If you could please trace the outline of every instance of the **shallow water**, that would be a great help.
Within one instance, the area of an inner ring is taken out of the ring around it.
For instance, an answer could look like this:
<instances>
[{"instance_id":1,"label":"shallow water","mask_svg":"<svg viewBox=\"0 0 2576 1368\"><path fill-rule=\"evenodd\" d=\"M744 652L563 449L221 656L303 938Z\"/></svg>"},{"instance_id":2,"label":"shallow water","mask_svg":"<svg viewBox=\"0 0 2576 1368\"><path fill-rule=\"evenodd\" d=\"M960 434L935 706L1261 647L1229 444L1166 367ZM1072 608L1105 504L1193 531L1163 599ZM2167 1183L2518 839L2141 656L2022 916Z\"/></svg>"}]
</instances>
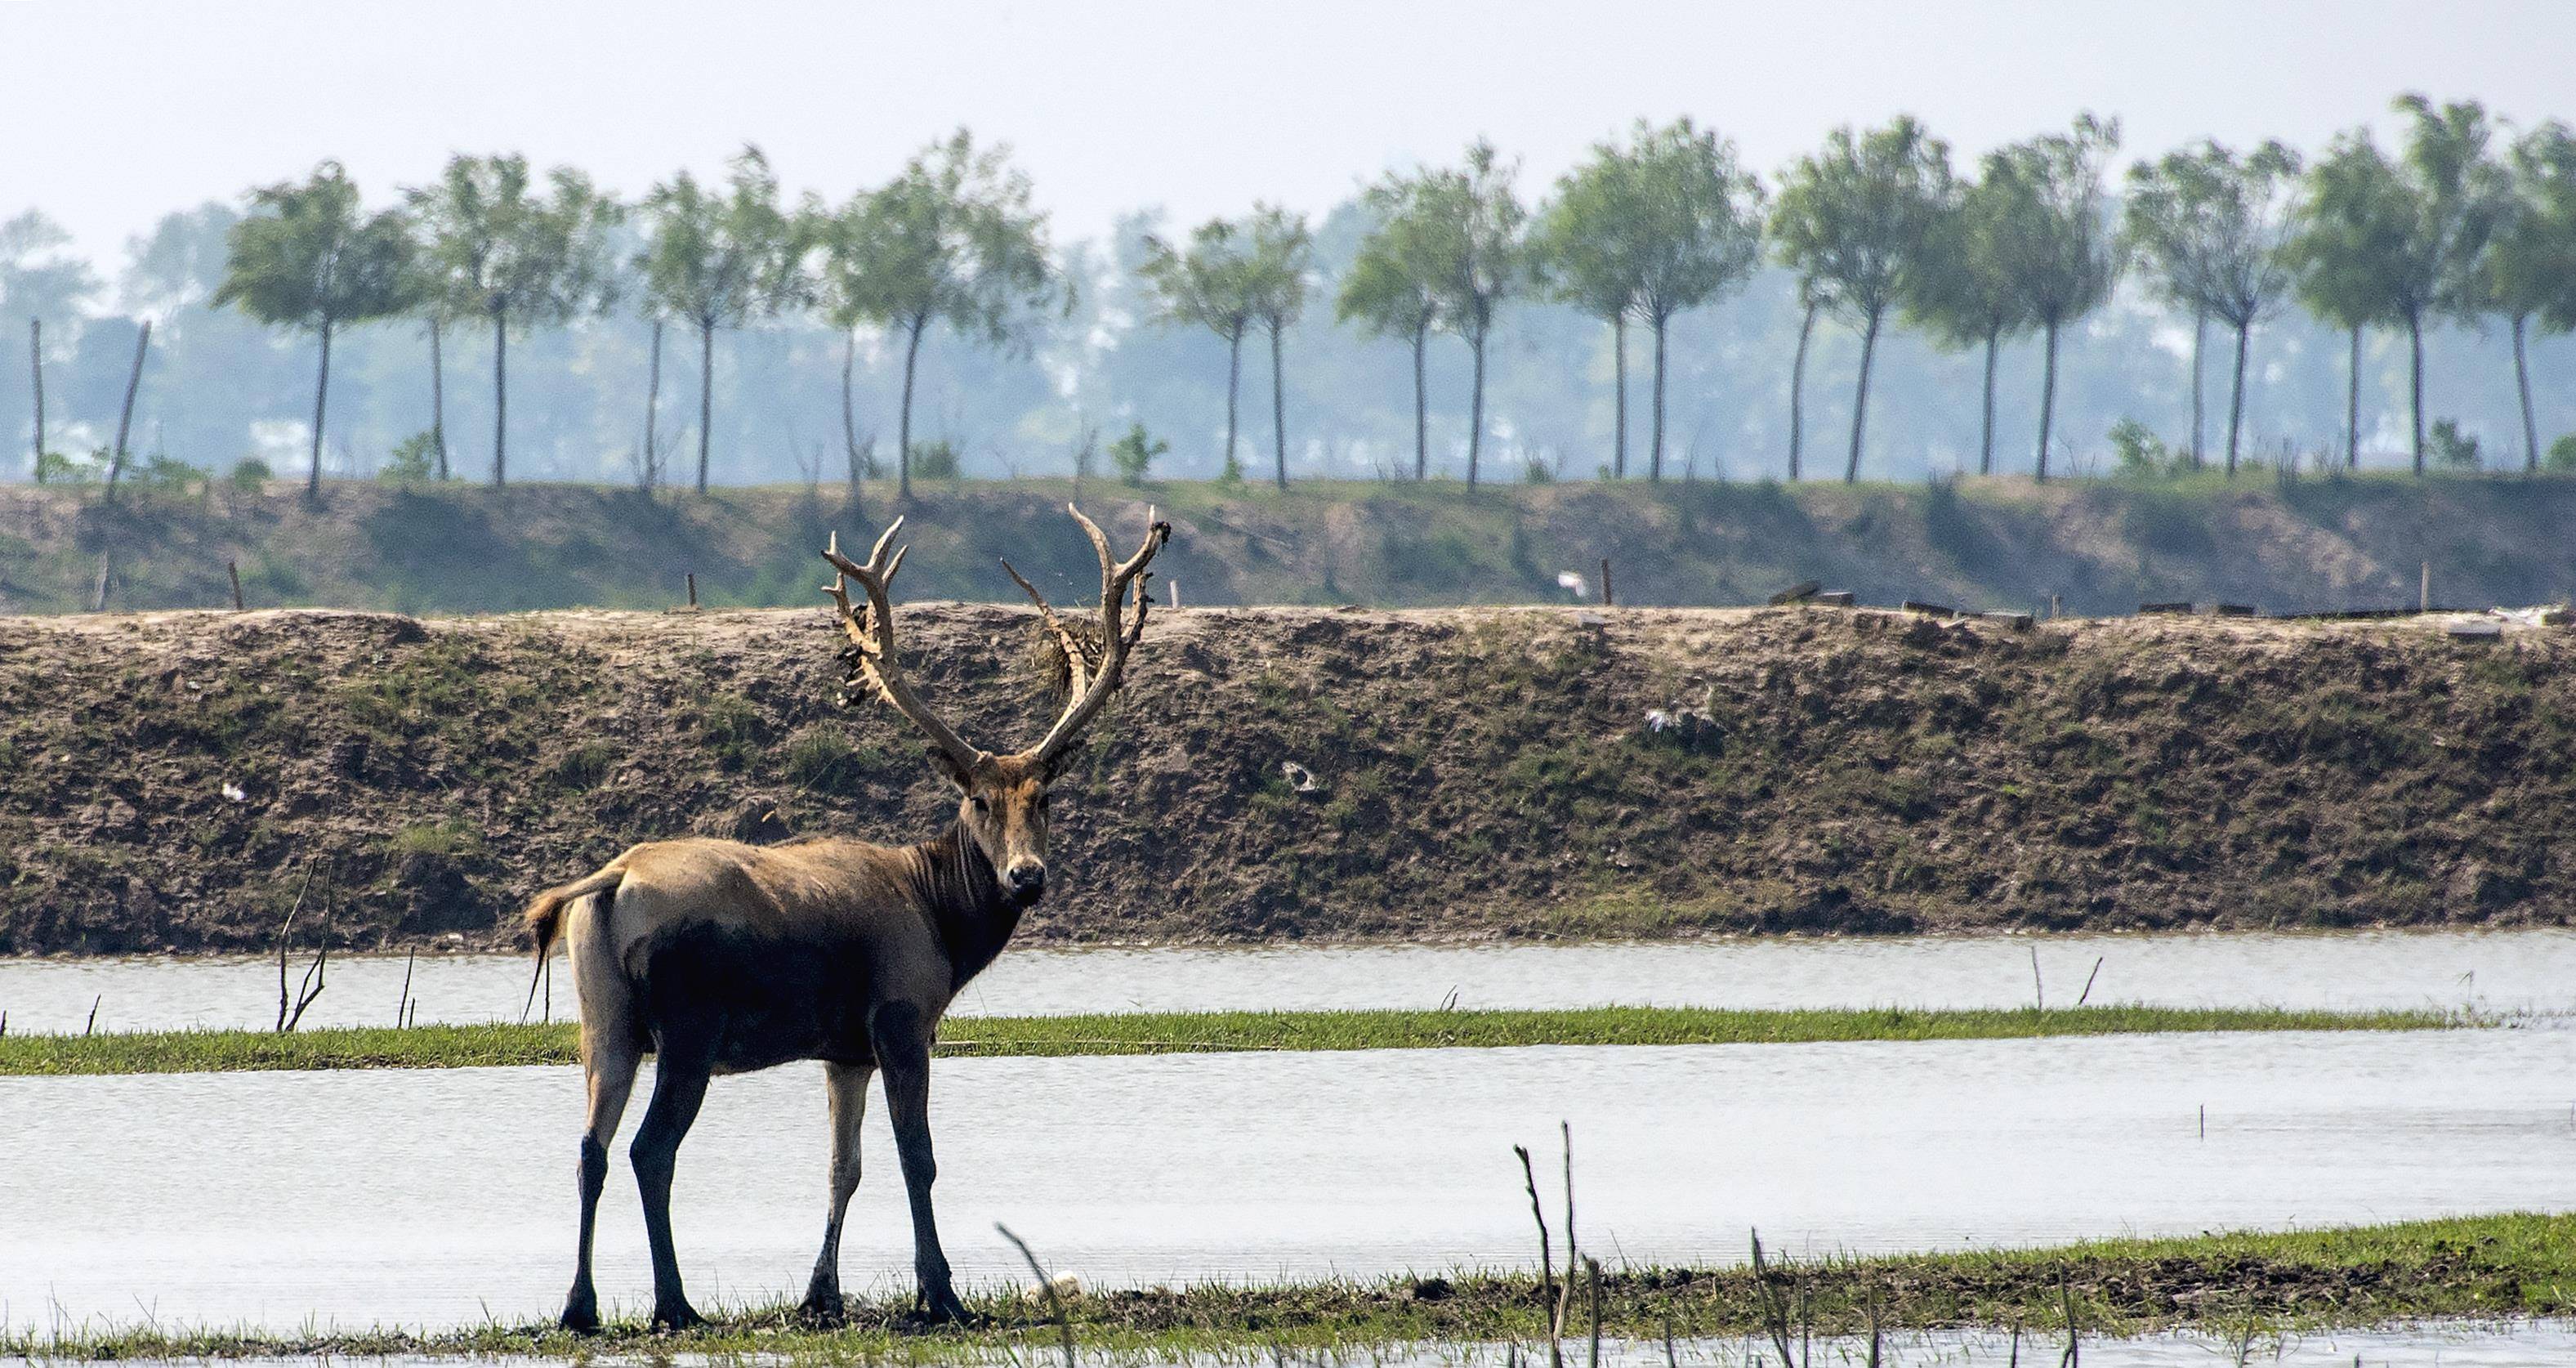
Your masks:
<instances>
[{"instance_id":1,"label":"shallow water","mask_svg":"<svg viewBox=\"0 0 2576 1368\"><path fill-rule=\"evenodd\" d=\"M2384 1221L2453 1213L2576 1207L2576 1057L2564 1032L2507 1030L1736 1047L1597 1048L942 1062L936 1104L944 1233L961 1278L980 1285L1014 1278L1017 1260L992 1227L1006 1220L1054 1266L1104 1284L1423 1271L1521 1262L1531 1239L1511 1143L1552 1151L1558 1118L1573 1120L1584 1238L1607 1256L1642 1262L1735 1261L1751 1226L1790 1253L2043 1244L2091 1236ZM0 1079L0 1312L20 1326L76 1321L436 1326L550 1313L569 1273L579 1073L553 1068ZM712 1301L762 1300L801 1290L818 1235L826 1148L818 1070L796 1067L719 1081L681 1162L675 1217L693 1293ZM867 1165L843 1254L848 1285L881 1289L909 1280L909 1235L885 1122L869 1119ZM633 1184L621 1155L602 1210L602 1295L632 1310L650 1290Z\"/></svg>"},{"instance_id":2,"label":"shallow water","mask_svg":"<svg viewBox=\"0 0 2576 1368\"><path fill-rule=\"evenodd\" d=\"M955 1010L964 1015L1234 1009L1431 1008L1453 995L1461 1007L1574 1007L1613 1003L1777 1008L1830 1006L2019 1007L2034 1001L2033 949L2048 1002L2073 1003L2098 960L2090 1000L2168 1005L2351 1008L2477 1006L2493 1010L2576 1011L2576 930L2412 933L2107 935L2034 938L1970 937L1834 940L1720 940L1668 943L1227 949L1021 949L1007 953L963 994ZM0 960L0 1002L14 1031L81 1031L95 1002L102 1031L192 1026L267 1027L276 1019L278 982L273 959ZM523 956L422 956L409 989L422 1022L516 1019L531 985ZM392 1024L408 966L402 957L335 958L308 1025ZM574 1011L570 975L554 974L554 1014Z\"/></svg>"}]
</instances>

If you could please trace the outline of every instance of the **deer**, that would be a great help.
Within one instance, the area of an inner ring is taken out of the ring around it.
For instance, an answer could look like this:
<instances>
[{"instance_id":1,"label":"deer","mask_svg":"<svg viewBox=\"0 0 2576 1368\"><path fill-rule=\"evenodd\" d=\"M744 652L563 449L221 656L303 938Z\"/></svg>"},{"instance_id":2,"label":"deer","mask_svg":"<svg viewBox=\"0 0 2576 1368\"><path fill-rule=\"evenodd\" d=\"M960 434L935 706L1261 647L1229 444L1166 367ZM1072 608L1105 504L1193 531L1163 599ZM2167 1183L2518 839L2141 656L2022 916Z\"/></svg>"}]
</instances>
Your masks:
<instances>
[{"instance_id":1,"label":"deer","mask_svg":"<svg viewBox=\"0 0 2576 1368\"><path fill-rule=\"evenodd\" d=\"M922 700L900 667L890 589L909 546L889 550L905 521L897 517L861 564L842 555L836 533L821 554L836 574L826 588L845 638L843 705L871 695L923 732L934 769L958 791L955 818L933 839L901 846L828 836L763 847L706 838L639 843L590 875L539 893L521 914L541 971L560 940L577 988L587 1111L579 1146L577 1269L559 1323L577 1334L601 1328L592 1268L595 1219L614 1139L643 1054L657 1059L650 1099L628 1152L641 1194L653 1270L652 1330L676 1332L704 1323L685 1297L668 1209L677 1150L699 1111L712 1077L811 1059L823 1061L832 1141L823 1240L800 1311L811 1322L834 1325L844 1317L837 1258L845 1210L860 1181L860 1132L870 1078L880 1073L914 1229L915 1317L933 1324L967 1319L937 1234L931 1196L936 1171L928 1113L931 1052L940 1019L957 992L997 957L1047 885L1048 787L1119 687L1148 615L1148 566L1170 537L1170 524L1152 519L1142 546L1121 562L1098 525L1068 504L1099 558L1101 581L1096 643L1067 623L1006 560L1003 567L1037 605L1040 626L1058 653L1065 705L1034 747L1002 755L968 744Z\"/></svg>"}]
</instances>

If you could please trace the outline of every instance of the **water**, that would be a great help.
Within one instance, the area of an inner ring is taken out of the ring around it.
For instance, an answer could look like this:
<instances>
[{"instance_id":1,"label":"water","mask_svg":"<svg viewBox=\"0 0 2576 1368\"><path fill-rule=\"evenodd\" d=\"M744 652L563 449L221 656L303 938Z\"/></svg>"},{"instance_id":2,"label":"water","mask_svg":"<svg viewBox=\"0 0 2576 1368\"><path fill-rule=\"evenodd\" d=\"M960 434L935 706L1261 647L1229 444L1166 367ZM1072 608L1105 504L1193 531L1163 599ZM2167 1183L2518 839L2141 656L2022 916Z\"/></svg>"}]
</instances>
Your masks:
<instances>
[{"instance_id":1,"label":"water","mask_svg":"<svg viewBox=\"0 0 2576 1368\"><path fill-rule=\"evenodd\" d=\"M2073 1003L2098 959L2091 1000L2185 1006L2348 1008L2477 1006L2498 1011L2576 1011L2576 930L2511 930L2420 933L2101 935L2036 938L1948 937L1877 940L1720 940L1666 943L1227 949L1022 949L1008 952L960 998L960 1015L1235 1009L1433 1008L1454 993L1461 1007L1576 1007L1611 1003L1751 1007L1871 1006L2014 1007L2034 1001L2031 955L2036 948L2049 1002ZM14 1030L79 1032L96 1002L99 1030L273 1024L278 1000L274 959L0 960L0 1001ZM411 988L421 1022L516 1019L529 989L529 962L521 956L444 955L418 959ZM407 964L402 957L357 956L333 959L327 990L306 1015L307 1024L392 1024ZM570 975L556 973L554 1012L573 1012Z\"/></svg>"},{"instance_id":2,"label":"water","mask_svg":"<svg viewBox=\"0 0 2576 1368\"><path fill-rule=\"evenodd\" d=\"M2014 1041L942 1061L936 1091L943 1225L961 1279L984 1286L1014 1278L1018 1259L992 1230L1006 1220L1054 1266L1105 1284L1423 1272L1524 1262L1532 1240L1511 1143L1552 1153L1558 1118L1573 1120L1585 1241L1612 1259L1697 1263L1738 1259L1750 1226L1790 1253L2046 1244L2093 1236L2367 1222L2576 1204L2576 1058L2563 1031L2178 1036ZM0 1314L19 1326L69 1321L433 1326L550 1314L569 1274L579 1074L569 1068L0 1079ZM693 1293L710 1302L761 1300L800 1291L818 1238L827 1145L818 1070L796 1067L719 1081L680 1166L675 1217ZM909 1232L885 1122L873 1116L843 1263L853 1289L908 1286ZM633 1184L620 1152L602 1211L602 1293L632 1313L650 1292Z\"/></svg>"}]
</instances>

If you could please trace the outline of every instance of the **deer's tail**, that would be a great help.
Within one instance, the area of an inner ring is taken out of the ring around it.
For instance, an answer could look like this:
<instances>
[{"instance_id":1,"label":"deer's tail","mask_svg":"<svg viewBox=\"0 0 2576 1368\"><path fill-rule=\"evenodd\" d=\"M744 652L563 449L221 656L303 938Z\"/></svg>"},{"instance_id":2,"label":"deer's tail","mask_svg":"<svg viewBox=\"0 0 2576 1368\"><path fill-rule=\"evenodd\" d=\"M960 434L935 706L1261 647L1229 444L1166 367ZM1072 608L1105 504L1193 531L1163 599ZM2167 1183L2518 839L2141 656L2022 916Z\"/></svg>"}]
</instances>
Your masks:
<instances>
[{"instance_id":1,"label":"deer's tail","mask_svg":"<svg viewBox=\"0 0 2576 1368\"><path fill-rule=\"evenodd\" d=\"M523 912L522 920L532 943L537 972L542 972L554 946L563 934L565 914L571 904L580 898L613 890L623 879L625 871L621 860L581 879L546 890L535 897Z\"/></svg>"}]
</instances>

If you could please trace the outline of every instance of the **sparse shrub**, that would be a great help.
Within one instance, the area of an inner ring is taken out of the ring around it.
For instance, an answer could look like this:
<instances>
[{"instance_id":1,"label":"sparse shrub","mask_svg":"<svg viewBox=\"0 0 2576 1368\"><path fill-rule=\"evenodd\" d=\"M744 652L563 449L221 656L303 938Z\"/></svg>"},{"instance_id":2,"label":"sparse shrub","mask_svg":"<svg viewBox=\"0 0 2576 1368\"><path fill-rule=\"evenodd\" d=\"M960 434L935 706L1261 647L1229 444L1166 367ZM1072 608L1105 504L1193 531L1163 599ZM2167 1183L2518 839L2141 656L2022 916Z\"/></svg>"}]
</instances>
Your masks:
<instances>
[{"instance_id":1,"label":"sparse shrub","mask_svg":"<svg viewBox=\"0 0 2576 1368\"><path fill-rule=\"evenodd\" d=\"M2546 468L2554 473L2567 474L2576 474L2576 432L2559 436L2551 445L2546 454L2544 463Z\"/></svg>"},{"instance_id":2,"label":"sparse shrub","mask_svg":"<svg viewBox=\"0 0 2576 1368\"><path fill-rule=\"evenodd\" d=\"M951 442L944 438L935 441L916 443L911 452L911 471L915 478L929 480L953 480L959 477L961 466L961 455Z\"/></svg>"},{"instance_id":3,"label":"sparse shrub","mask_svg":"<svg viewBox=\"0 0 2576 1368\"><path fill-rule=\"evenodd\" d=\"M2464 434L2454 420L2445 418L2433 422L2427 441L2434 462L2444 468L2454 470L2477 470L2481 465L2480 445L2476 437Z\"/></svg>"},{"instance_id":4,"label":"sparse shrub","mask_svg":"<svg viewBox=\"0 0 2576 1368\"><path fill-rule=\"evenodd\" d=\"M255 494L261 492L269 480L273 478L273 469L263 460L255 455L243 458L233 466L226 479L236 493Z\"/></svg>"},{"instance_id":5,"label":"sparse shrub","mask_svg":"<svg viewBox=\"0 0 2576 1368\"><path fill-rule=\"evenodd\" d=\"M382 480L396 485L411 486L428 483L435 475L436 439L434 433L424 430L404 439L394 447L378 476Z\"/></svg>"},{"instance_id":6,"label":"sparse shrub","mask_svg":"<svg viewBox=\"0 0 2576 1368\"><path fill-rule=\"evenodd\" d=\"M1132 486L1144 484L1151 462L1169 450L1168 442L1153 438L1140 422L1135 424L1109 447L1109 456L1122 481Z\"/></svg>"},{"instance_id":7,"label":"sparse shrub","mask_svg":"<svg viewBox=\"0 0 2576 1368\"><path fill-rule=\"evenodd\" d=\"M700 717L700 727L720 764L729 769L742 769L759 754L763 725L756 708L738 695L718 694L706 698Z\"/></svg>"},{"instance_id":8,"label":"sparse shrub","mask_svg":"<svg viewBox=\"0 0 2576 1368\"><path fill-rule=\"evenodd\" d=\"M201 472L186 462L157 452L135 471L134 478L138 485L152 492L174 495L182 495L201 478Z\"/></svg>"},{"instance_id":9,"label":"sparse shrub","mask_svg":"<svg viewBox=\"0 0 2576 1368\"><path fill-rule=\"evenodd\" d=\"M37 460L36 475L39 483L65 484L86 484L104 469L103 453L85 456L49 451L41 454Z\"/></svg>"},{"instance_id":10,"label":"sparse shrub","mask_svg":"<svg viewBox=\"0 0 2576 1368\"><path fill-rule=\"evenodd\" d=\"M2148 477L2169 474L2176 464L2175 454L2144 424L2132 418L2123 418L2109 429L2108 437L2114 452L2119 473L2131 476Z\"/></svg>"},{"instance_id":11,"label":"sparse shrub","mask_svg":"<svg viewBox=\"0 0 2576 1368\"><path fill-rule=\"evenodd\" d=\"M1522 477L1524 483L1536 485L1553 483L1556 477L1553 467L1536 455L1525 458Z\"/></svg>"}]
</instances>

